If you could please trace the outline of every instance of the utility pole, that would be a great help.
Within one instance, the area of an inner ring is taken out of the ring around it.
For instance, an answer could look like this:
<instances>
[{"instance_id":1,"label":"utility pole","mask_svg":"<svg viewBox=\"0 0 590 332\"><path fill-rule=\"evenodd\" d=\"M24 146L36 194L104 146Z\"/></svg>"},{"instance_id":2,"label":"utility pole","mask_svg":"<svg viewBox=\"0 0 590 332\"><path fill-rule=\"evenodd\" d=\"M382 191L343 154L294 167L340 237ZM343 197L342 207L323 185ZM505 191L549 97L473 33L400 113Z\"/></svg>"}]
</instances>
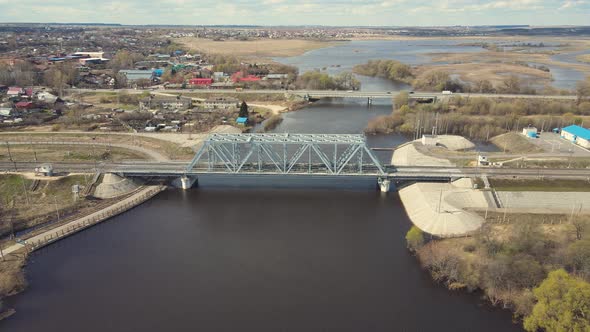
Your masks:
<instances>
[{"instance_id":1,"label":"utility pole","mask_svg":"<svg viewBox=\"0 0 590 332\"><path fill-rule=\"evenodd\" d=\"M34 160L35 162L39 161L37 159L36 152L34 147L33 142L31 137L29 137L31 149L32 149L34 156Z\"/></svg>"},{"instance_id":2,"label":"utility pole","mask_svg":"<svg viewBox=\"0 0 590 332\"><path fill-rule=\"evenodd\" d=\"M58 206L57 200L55 195L53 196L56 210L57 218L57 219L58 224L60 220L60 216Z\"/></svg>"},{"instance_id":3,"label":"utility pole","mask_svg":"<svg viewBox=\"0 0 590 332\"><path fill-rule=\"evenodd\" d=\"M441 185L439 196L438 209L438 213L440 213L441 204L442 198L442 192L443 186Z\"/></svg>"},{"instance_id":4,"label":"utility pole","mask_svg":"<svg viewBox=\"0 0 590 332\"><path fill-rule=\"evenodd\" d=\"M435 116L435 126L433 131L433 135L436 136L438 135L438 127L439 113L437 112Z\"/></svg>"},{"instance_id":5,"label":"utility pole","mask_svg":"<svg viewBox=\"0 0 590 332\"><path fill-rule=\"evenodd\" d=\"M28 195L25 182L24 176L21 176L21 179L22 183L25 196L26 201L28 205L30 205L30 201Z\"/></svg>"},{"instance_id":6,"label":"utility pole","mask_svg":"<svg viewBox=\"0 0 590 332\"><path fill-rule=\"evenodd\" d=\"M17 167L16 162L12 157L10 148L9 143L10 142L6 141L6 144L9 156L9 160L13 163L15 171L15 172L19 172L18 171Z\"/></svg>"}]
</instances>

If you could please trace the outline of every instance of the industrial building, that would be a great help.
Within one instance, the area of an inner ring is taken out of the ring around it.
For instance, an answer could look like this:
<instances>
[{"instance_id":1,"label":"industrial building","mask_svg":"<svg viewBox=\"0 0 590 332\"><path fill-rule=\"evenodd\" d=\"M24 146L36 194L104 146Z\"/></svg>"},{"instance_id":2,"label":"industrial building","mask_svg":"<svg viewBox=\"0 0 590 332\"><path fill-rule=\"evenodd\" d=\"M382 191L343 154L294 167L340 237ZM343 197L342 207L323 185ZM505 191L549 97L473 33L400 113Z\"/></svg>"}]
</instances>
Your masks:
<instances>
[{"instance_id":1,"label":"industrial building","mask_svg":"<svg viewBox=\"0 0 590 332\"><path fill-rule=\"evenodd\" d=\"M124 76L130 82L132 82L140 80L153 80L155 75L153 70L120 70L119 73Z\"/></svg>"},{"instance_id":2,"label":"industrial building","mask_svg":"<svg viewBox=\"0 0 590 332\"><path fill-rule=\"evenodd\" d=\"M562 128L561 133L561 137L570 141L585 148L590 148L590 130L576 125L572 125L567 127Z\"/></svg>"}]
</instances>

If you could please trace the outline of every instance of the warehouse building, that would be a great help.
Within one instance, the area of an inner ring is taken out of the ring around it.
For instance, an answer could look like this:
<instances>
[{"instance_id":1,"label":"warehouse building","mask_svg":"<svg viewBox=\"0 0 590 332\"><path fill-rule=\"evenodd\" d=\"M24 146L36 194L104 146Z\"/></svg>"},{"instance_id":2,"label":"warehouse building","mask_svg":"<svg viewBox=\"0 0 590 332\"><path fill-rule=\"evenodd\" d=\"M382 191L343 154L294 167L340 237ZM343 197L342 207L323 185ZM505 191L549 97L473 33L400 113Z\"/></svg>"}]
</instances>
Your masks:
<instances>
[{"instance_id":1,"label":"warehouse building","mask_svg":"<svg viewBox=\"0 0 590 332\"><path fill-rule=\"evenodd\" d=\"M561 129L561 137L579 145L585 148L590 148L590 130L576 125L572 125Z\"/></svg>"}]
</instances>

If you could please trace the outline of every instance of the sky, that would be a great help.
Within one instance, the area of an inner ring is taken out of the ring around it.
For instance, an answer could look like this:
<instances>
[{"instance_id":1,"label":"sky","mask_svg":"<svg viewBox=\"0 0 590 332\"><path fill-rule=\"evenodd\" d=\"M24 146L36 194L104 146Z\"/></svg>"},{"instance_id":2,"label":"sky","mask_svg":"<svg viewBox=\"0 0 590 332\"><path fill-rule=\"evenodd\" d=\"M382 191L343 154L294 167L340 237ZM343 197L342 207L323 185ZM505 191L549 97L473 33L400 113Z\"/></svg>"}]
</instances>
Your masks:
<instances>
[{"instance_id":1,"label":"sky","mask_svg":"<svg viewBox=\"0 0 590 332\"><path fill-rule=\"evenodd\" d=\"M540 26L553 25L590 25L590 0L369 0L234 0L230 1L216 0L74 0L0 0L0 22L116 23L125 24L236 25L320 25L343 26L440 26L463 25L500 25L523 24Z\"/></svg>"}]
</instances>

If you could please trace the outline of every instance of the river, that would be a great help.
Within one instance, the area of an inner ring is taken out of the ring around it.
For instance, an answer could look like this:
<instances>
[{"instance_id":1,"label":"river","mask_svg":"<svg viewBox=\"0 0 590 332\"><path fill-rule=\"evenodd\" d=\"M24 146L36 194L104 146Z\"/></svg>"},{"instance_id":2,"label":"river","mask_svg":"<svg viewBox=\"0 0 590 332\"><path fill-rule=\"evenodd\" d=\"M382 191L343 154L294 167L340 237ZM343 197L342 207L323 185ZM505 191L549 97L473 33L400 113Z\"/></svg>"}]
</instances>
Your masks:
<instances>
[{"instance_id":1,"label":"river","mask_svg":"<svg viewBox=\"0 0 590 332\"><path fill-rule=\"evenodd\" d=\"M201 179L201 188L185 192L171 189L139 207L33 254L26 271L31 286L22 294L11 299L8 303L17 309L17 314L0 324L0 330L13 332L116 331L375 331L518 331L509 312L489 309L475 296L460 292L453 292L433 283L405 248L404 236L410 225L396 194L383 195L376 191L372 182L353 181L337 184L316 181L298 182L299 187L284 183L278 189L274 183L255 179L242 182L240 188L233 188L229 182Z\"/></svg>"},{"instance_id":2,"label":"river","mask_svg":"<svg viewBox=\"0 0 590 332\"><path fill-rule=\"evenodd\" d=\"M433 282L406 248L404 236L411 225L396 193L380 194L374 180L305 178L287 179L201 177L198 188L187 191L167 190L146 203L93 228L84 231L34 253L26 269L29 286L25 292L9 299L7 304L18 311L15 315L0 323L0 331L22 332L117 331L435 331L521 331L520 327L512 323L510 312L489 307L479 296L461 291L451 291ZM364 101L335 99L321 101L303 110L284 114L284 121L273 131L311 133L361 133L370 118L391 112L391 102L378 102L369 108ZM368 137L369 145L381 147L393 146L408 141L402 135ZM392 83L366 78L373 85ZM379 157L386 162L392 153L379 153Z\"/></svg>"},{"instance_id":3,"label":"river","mask_svg":"<svg viewBox=\"0 0 590 332\"><path fill-rule=\"evenodd\" d=\"M476 45L483 42L505 44L505 40L475 39L447 40L426 39L422 40L388 40L352 41L336 46L309 51L299 56L284 58L275 58L275 60L286 64L297 66L301 72L317 69L325 69L327 73L334 74L344 71L351 71L354 65L364 63L372 59L393 59L413 66L431 63L431 54L450 53L476 53L488 51ZM562 89L575 89L577 81L585 79L586 74L581 71L563 66L551 65L543 65L550 69L553 79L552 86ZM390 90L409 89L409 87L402 84L384 83L367 79L362 76L358 76L361 81L363 90L369 91L373 90ZM590 50L575 52L569 52L552 56L550 59L567 63L583 64L574 58L579 55L588 54ZM518 42L535 44L540 41L526 39ZM447 64L446 62L436 62L435 64L442 65ZM547 47L542 50L550 50L556 47ZM543 88L531 82L533 87ZM530 62L531 65L541 65ZM465 46L470 44L474 46Z\"/></svg>"}]
</instances>

